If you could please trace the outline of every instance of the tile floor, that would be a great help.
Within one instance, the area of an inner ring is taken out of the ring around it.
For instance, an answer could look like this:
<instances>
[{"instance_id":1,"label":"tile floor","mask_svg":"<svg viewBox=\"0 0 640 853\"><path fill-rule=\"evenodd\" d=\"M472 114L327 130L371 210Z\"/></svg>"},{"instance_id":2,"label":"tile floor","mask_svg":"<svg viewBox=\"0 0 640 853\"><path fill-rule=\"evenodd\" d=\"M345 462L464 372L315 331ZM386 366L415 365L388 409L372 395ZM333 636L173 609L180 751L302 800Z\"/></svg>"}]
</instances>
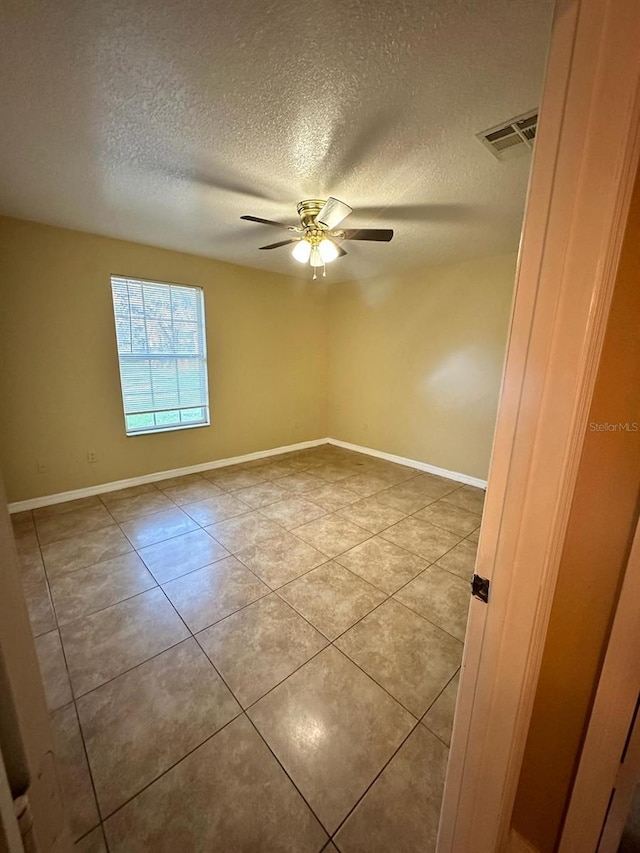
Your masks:
<instances>
[{"instance_id":1,"label":"tile floor","mask_svg":"<svg viewBox=\"0 0 640 853\"><path fill-rule=\"evenodd\" d=\"M295 453L122 490L13 516L25 593L42 671L76 848L86 853L156 851L314 851L426 853L434 848L484 493L479 489L326 445Z\"/></svg>"}]
</instances>

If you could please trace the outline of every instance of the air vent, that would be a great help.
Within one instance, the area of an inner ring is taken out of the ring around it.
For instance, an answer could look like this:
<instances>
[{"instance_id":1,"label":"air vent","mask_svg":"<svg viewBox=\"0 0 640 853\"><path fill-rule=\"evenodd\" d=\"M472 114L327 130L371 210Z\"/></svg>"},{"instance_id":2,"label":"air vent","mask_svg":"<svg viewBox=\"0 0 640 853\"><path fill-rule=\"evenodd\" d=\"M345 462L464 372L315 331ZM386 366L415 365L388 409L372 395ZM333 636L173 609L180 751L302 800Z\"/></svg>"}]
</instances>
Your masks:
<instances>
[{"instance_id":1,"label":"air vent","mask_svg":"<svg viewBox=\"0 0 640 853\"><path fill-rule=\"evenodd\" d=\"M538 115L538 111L534 110L516 117L507 122L484 131L476 135L483 145L491 151L497 159L502 160L510 159L532 149L536 134Z\"/></svg>"}]
</instances>

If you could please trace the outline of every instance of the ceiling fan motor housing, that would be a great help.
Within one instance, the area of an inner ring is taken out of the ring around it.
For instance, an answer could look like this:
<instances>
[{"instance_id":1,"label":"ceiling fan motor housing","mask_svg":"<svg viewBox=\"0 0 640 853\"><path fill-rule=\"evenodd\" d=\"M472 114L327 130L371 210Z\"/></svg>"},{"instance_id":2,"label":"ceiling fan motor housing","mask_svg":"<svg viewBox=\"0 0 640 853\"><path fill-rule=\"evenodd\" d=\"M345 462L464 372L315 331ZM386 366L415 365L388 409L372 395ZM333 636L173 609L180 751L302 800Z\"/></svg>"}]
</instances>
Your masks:
<instances>
[{"instance_id":1,"label":"ceiling fan motor housing","mask_svg":"<svg viewBox=\"0 0 640 853\"><path fill-rule=\"evenodd\" d=\"M325 204L325 200L313 199L305 200L298 202L297 209L302 225L305 229L312 227L319 229L323 226L315 222L317 216Z\"/></svg>"}]
</instances>

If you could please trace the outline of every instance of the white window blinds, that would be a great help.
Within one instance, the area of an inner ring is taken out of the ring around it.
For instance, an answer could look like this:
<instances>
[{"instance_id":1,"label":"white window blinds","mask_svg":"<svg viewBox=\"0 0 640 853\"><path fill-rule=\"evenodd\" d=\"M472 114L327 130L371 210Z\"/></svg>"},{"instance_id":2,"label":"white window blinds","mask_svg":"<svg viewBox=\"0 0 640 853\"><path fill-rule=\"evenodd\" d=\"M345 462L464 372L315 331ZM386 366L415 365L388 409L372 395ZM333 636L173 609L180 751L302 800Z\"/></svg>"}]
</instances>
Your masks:
<instances>
[{"instance_id":1,"label":"white window blinds","mask_svg":"<svg viewBox=\"0 0 640 853\"><path fill-rule=\"evenodd\" d=\"M209 424L209 418L203 290L197 287L152 282L114 276L111 280L125 422L127 434L147 433Z\"/></svg>"}]
</instances>

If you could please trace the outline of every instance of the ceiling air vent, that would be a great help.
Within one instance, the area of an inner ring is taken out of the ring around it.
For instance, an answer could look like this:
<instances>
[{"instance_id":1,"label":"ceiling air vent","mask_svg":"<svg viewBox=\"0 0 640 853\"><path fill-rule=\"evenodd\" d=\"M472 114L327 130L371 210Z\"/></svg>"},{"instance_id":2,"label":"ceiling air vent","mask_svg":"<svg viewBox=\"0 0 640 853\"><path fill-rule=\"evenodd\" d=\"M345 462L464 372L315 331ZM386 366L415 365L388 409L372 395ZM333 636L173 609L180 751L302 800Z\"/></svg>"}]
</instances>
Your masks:
<instances>
[{"instance_id":1,"label":"ceiling air vent","mask_svg":"<svg viewBox=\"0 0 640 853\"><path fill-rule=\"evenodd\" d=\"M483 145L491 151L498 160L506 160L532 149L536 134L538 115L538 110L533 110L525 114L516 117L506 122L475 135Z\"/></svg>"}]
</instances>

